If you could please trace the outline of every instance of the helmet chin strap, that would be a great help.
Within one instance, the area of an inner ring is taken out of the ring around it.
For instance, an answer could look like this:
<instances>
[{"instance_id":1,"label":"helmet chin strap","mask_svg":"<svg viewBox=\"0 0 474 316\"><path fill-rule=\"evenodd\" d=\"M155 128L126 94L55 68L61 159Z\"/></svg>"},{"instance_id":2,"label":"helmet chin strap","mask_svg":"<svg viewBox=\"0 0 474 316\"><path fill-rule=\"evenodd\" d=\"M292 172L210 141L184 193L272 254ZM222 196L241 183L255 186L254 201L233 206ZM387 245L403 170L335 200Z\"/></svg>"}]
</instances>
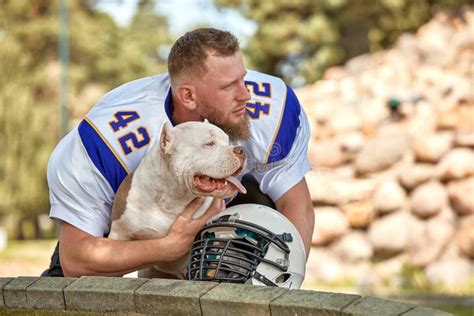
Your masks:
<instances>
[{"instance_id":1,"label":"helmet chin strap","mask_svg":"<svg viewBox=\"0 0 474 316\"><path fill-rule=\"evenodd\" d=\"M277 287L277 285L273 282L255 270L252 273L252 277L261 282L267 286Z\"/></svg>"}]
</instances>

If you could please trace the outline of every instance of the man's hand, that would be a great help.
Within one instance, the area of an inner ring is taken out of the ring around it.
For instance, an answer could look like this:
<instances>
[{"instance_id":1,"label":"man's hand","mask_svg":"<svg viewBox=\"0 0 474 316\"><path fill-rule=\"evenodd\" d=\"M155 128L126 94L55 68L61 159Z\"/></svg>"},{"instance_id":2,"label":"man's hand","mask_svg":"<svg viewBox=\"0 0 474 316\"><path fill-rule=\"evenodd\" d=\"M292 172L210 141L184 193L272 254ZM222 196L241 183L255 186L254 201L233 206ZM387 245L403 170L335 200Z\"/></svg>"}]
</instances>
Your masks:
<instances>
[{"instance_id":1,"label":"man's hand","mask_svg":"<svg viewBox=\"0 0 474 316\"><path fill-rule=\"evenodd\" d=\"M172 225L166 238L173 244L172 249L172 255L176 255L175 259L177 259L188 253L196 235L201 228L206 224L208 220L226 208L224 200L218 198L214 198L213 202L205 213L200 217L196 219L192 218L193 214L199 209L203 202L203 198L197 198L192 201L178 217Z\"/></svg>"}]
</instances>

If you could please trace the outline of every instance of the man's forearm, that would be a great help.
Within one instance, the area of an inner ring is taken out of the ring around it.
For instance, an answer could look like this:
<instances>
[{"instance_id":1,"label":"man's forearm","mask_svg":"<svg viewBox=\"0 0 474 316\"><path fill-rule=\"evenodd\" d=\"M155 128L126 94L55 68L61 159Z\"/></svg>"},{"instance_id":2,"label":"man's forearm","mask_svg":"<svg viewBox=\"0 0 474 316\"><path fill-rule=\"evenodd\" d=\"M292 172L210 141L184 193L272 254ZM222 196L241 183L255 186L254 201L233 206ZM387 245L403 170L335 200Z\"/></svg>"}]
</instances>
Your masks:
<instances>
[{"instance_id":1,"label":"man's forearm","mask_svg":"<svg viewBox=\"0 0 474 316\"><path fill-rule=\"evenodd\" d=\"M127 273L132 272L161 261L169 261L173 259L168 255L166 251L157 252L157 249L164 249L169 248L166 239L140 240L138 241L120 241L104 238L86 237L75 243L74 250L65 249L60 245L61 262L65 276L97 275L108 276L121 276Z\"/></svg>"},{"instance_id":2,"label":"man's forearm","mask_svg":"<svg viewBox=\"0 0 474 316\"><path fill-rule=\"evenodd\" d=\"M305 179L303 179L280 198L275 203L278 210L288 218L295 226L298 230L303 240L305 246L306 256L308 257L311 246L312 236L314 228L314 210Z\"/></svg>"},{"instance_id":3,"label":"man's forearm","mask_svg":"<svg viewBox=\"0 0 474 316\"><path fill-rule=\"evenodd\" d=\"M95 237L63 221L61 225L60 244L60 255L61 265L65 276L97 275L110 276L121 276L125 274L159 262L163 262L176 260L186 252L188 246L186 242L179 244L175 237L166 237L159 239L124 241L114 240L106 238Z\"/></svg>"},{"instance_id":4,"label":"man's forearm","mask_svg":"<svg viewBox=\"0 0 474 316\"><path fill-rule=\"evenodd\" d=\"M312 207L310 211L302 209L298 209L303 212L298 215L293 212L286 212L284 208L281 212L295 225L298 230L304 243L306 255L308 257L311 246L312 236L314 225L314 213Z\"/></svg>"}]
</instances>

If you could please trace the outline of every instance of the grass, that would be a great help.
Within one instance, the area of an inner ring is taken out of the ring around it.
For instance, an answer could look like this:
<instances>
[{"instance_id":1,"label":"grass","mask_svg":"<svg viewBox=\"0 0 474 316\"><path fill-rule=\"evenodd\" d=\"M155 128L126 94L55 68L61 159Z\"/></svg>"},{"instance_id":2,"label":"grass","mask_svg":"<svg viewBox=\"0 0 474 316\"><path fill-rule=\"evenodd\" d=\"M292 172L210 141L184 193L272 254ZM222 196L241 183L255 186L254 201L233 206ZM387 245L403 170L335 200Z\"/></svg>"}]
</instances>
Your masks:
<instances>
[{"instance_id":1,"label":"grass","mask_svg":"<svg viewBox=\"0 0 474 316\"><path fill-rule=\"evenodd\" d=\"M13 240L8 242L7 247L0 251L0 277L34 276L38 276L49 266L50 258L56 244L57 240L33 240L19 241Z\"/></svg>"}]
</instances>

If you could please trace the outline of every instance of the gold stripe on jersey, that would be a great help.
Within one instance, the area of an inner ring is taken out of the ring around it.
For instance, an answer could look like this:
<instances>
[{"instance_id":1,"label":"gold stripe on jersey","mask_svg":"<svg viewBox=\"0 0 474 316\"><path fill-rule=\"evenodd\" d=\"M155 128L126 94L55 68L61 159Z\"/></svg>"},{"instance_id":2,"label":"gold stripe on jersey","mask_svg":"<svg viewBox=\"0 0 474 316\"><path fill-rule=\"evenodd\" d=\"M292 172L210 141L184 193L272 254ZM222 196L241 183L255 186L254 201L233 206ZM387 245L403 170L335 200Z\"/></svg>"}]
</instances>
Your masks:
<instances>
[{"instance_id":1,"label":"gold stripe on jersey","mask_svg":"<svg viewBox=\"0 0 474 316\"><path fill-rule=\"evenodd\" d=\"M130 173L130 172L125 164L122 160L114 150L113 148L99 130L93 123L91 123L93 122L86 117L83 119L88 122L90 125L104 142L113 154L117 160L128 174Z\"/></svg>"}]
</instances>

